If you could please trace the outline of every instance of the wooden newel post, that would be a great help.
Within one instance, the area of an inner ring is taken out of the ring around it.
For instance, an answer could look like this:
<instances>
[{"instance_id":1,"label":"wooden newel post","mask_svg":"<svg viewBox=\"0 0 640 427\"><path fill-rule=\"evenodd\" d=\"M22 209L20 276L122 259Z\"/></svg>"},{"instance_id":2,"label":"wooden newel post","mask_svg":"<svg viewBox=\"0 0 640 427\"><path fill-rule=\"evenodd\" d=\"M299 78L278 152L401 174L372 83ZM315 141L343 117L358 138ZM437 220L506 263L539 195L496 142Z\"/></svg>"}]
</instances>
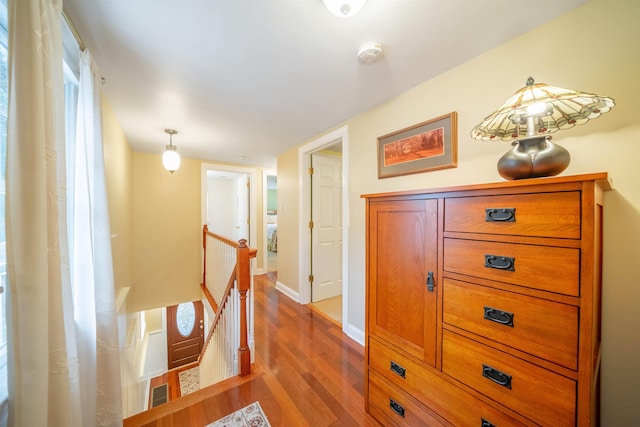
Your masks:
<instances>
[{"instance_id":1,"label":"wooden newel post","mask_svg":"<svg viewBox=\"0 0 640 427\"><path fill-rule=\"evenodd\" d=\"M250 287L250 250L245 239L239 240L238 255L238 261L237 282L240 301L240 346L238 350L239 372L240 376L244 376L250 374L251 368L251 360L250 349L248 345L247 310L247 293Z\"/></svg>"}]
</instances>

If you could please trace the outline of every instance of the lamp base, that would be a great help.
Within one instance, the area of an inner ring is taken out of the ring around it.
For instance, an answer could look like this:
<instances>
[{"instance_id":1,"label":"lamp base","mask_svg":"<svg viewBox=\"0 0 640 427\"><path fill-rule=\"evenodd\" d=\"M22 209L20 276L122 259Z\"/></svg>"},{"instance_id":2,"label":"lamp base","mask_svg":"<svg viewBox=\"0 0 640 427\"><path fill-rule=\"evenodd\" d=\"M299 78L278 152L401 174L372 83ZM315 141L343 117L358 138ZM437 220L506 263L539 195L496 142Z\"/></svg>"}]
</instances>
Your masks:
<instances>
[{"instance_id":1,"label":"lamp base","mask_svg":"<svg viewBox=\"0 0 640 427\"><path fill-rule=\"evenodd\" d=\"M566 169L570 162L570 153L564 148L551 142L551 136L534 136L515 141L512 148L499 159L497 168L500 175L504 178L510 180L554 176L560 173Z\"/></svg>"}]
</instances>

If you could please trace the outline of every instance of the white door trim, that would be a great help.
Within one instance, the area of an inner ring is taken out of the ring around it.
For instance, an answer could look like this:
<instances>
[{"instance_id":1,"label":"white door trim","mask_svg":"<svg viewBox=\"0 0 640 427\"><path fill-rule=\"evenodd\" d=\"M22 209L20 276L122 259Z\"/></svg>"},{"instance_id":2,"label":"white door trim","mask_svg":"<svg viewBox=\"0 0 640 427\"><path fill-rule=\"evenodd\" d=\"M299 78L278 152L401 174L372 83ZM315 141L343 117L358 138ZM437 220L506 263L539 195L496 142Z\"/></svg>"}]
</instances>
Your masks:
<instances>
[{"instance_id":1,"label":"white door trim","mask_svg":"<svg viewBox=\"0 0 640 427\"><path fill-rule=\"evenodd\" d=\"M201 163L201 226L207 222L207 171L224 171L237 173L248 174L250 178L250 184L249 188L250 196L249 221L249 230L250 246L255 248L257 240L256 221L256 177L257 173L256 169L252 168L241 167L221 164L209 163Z\"/></svg>"},{"instance_id":2,"label":"white door trim","mask_svg":"<svg viewBox=\"0 0 640 427\"><path fill-rule=\"evenodd\" d=\"M277 176L277 171L274 169L263 169L262 178L262 183L263 193L262 198L263 202L262 206L263 230L262 259L263 259L262 266L263 264L263 269L257 272L257 274L266 273L268 272L267 230L267 226L266 224L268 207L267 204L268 199L267 186L267 176Z\"/></svg>"},{"instance_id":3,"label":"white door trim","mask_svg":"<svg viewBox=\"0 0 640 427\"><path fill-rule=\"evenodd\" d=\"M309 191L310 185L310 178L308 172L310 165L310 154L317 151L341 141L342 145L342 159L343 181L342 204L343 245L342 260L342 272L343 280L342 293L343 331L347 331L348 321L348 262L349 246L348 237L349 223L348 146L348 126L345 125L314 140L300 147L298 151L299 169L299 256L299 303L308 304L311 299L311 290L309 281L310 241L308 222L310 215L311 200Z\"/></svg>"}]
</instances>

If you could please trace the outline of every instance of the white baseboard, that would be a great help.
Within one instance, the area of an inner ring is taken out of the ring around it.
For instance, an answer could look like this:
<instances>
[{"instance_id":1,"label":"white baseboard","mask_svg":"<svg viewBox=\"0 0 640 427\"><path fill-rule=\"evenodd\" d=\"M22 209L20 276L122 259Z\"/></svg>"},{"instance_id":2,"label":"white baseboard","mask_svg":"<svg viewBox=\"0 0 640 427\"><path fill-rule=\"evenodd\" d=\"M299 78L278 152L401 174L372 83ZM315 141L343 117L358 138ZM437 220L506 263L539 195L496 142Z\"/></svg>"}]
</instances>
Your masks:
<instances>
[{"instance_id":1,"label":"white baseboard","mask_svg":"<svg viewBox=\"0 0 640 427\"><path fill-rule=\"evenodd\" d=\"M277 290L281 292L296 302L299 303L299 293L290 288L282 283L278 281L277 281L275 286Z\"/></svg>"},{"instance_id":2,"label":"white baseboard","mask_svg":"<svg viewBox=\"0 0 640 427\"><path fill-rule=\"evenodd\" d=\"M149 378L145 380L145 399L143 403L144 409L145 411L150 409L149 405L150 403L150 388L151 378Z\"/></svg>"},{"instance_id":3,"label":"white baseboard","mask_svg":"<svg viewBox=\"0 0 640 427\"><path fill-rule=\"evenodd\" d=\"M350 324L348 324L343 330L344 333L349 337L358 343L363 346L365 345L365 336L364 331Z\"/></svg>"},{"instance_id":4,"label":"white baseboard","mask_svg":"<svg viewBox=\"0 0 640 427\"><path fill-rule=\"evenodd\" d=\"M359 344L363 346L365 345L365 336L364 331L350 324L345 326L347 327L343 327L343 331L348 337L352 339ZM293 290L281 282L277 281L275 288L279 291L299 304L299 293Z\"/></svg>"},{"instance_id":5,"label":"white baseboard","mask_svg":"<svg viewBox=\"0 0 640 427\"><path fill-rule=\"evenodd\" d=\"M267 273L267 272L265 268L256 268L253 274L254 275L259 275Z\"/></svg>"}]
</instances>

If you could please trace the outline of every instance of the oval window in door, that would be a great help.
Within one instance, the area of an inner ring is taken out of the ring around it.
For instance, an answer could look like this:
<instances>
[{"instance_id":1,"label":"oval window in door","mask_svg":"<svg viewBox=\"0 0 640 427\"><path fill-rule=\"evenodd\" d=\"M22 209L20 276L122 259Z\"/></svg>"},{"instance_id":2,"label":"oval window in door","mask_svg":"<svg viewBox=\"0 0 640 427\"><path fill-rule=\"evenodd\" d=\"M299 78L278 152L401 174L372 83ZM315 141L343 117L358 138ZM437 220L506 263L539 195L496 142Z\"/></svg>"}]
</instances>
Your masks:
<instances>
[{"instance_id":1,"label":"oval window in door","mask_svg":"<svg viewBox=\"0 0 640 427\"><path fill-rule=\"evenodd\" d=\"M178 304L176 315L176 322L179 333L183 336L186 337L190 336L194 328L195 324L196 317L195 308L193 302L186 303Z\"/></svg>"}]
</instances>

